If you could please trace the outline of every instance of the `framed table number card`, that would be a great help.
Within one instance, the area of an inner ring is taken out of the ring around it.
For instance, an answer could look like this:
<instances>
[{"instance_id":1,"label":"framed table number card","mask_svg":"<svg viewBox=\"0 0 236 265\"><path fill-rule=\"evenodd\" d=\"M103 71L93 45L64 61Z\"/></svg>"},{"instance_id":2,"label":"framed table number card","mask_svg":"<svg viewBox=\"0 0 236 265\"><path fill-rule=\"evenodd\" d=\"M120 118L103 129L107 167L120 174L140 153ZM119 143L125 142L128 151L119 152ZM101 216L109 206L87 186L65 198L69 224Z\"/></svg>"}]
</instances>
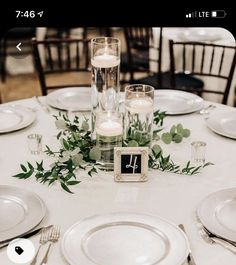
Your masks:
<instances>
[{"instance_id":1,"label":"framed table number card","mask_svg":"<svg viewBox=\"0 0 236 265\"><path fill-rule=\"evenodd\" d=\"M120 182L147 181L148 167L148 147L118 147L114 148L114 175L115 181Z\"/></svg>"}]
</instances>

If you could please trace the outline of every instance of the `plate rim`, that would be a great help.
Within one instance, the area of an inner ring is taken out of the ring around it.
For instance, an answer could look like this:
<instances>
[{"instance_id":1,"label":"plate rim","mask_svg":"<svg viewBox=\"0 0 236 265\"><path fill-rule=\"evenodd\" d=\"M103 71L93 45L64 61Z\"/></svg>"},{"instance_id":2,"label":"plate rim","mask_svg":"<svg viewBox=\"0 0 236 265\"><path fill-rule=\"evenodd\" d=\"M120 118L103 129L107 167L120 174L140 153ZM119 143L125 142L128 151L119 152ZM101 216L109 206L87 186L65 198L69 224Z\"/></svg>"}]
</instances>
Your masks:
<instances>
[{"instance_id":1,"label":"plate rim","mask_svg":"<svg viewBox=\"0 0 236 265\"><path fill-rule=\"evenodd\" d=\"M213 126L212 127L212 123L211 123L213 119L215 119L214 122L216 121L217 122L216 116L217 118L218 114L220 116L224 114L226 115L228 112L228 114L234 112L235 112L236 115L236 110L232 110L230 111L225 112L221 113L223 112L218 112L210 114L208 118L206 119L205 120L208 128L215 133L219 135L223 136L227 138L234 139L235 141L236 137L236 133L235 132L235 136L233 136L231 135L218 130Z\"/></svg>"},{"instance_id":2,"label":"plate rim","mask_svg":"<svg viewBox=\"0 0 236 265\"><path fill-rule=\"evenodd\" d=\"M175 93L192 96L193 98L198 99L200 100L199 104L200 105L192 110L186 111L172 112L168 112L168 109L166 112L167 115L174 116L180 115L189 114L193 113L202 109L204 105L204 99L201 97L195 94L189 92L176 89L159 89L154 91L154 97L157 97L160 92L160 94L162 93L164 94L168 92L173 93ZM155 98L154 100L154 108L155 106Z\"/></svg>"},{"instance_id":3,"label":"plate rim","mask_svg":"<svg viewBox=\"0 0 236 265\"><path fill-rule=\"evenodd\" d=\"M0 239L0 243L3 242L8 241L14 238L19 237L23 234L24 234L30 231L41 223L45 217L47 212L47 208L46 205L40 196L34 192L30 191L26 189L20 188L16 186L6 185L0 185L0 189L3 188L9 189L16 190L24 194L30 195L37 199L37 200L40 204L41 208L41 213L39 219L36 223L32 225L27 228L27 232L26 230L21 233L17 233L14 235L10 237L2 239Z\"/></svg>"},{"instance_id":4,"label":"plate rim","mask_svg":"<svg viewBox=\"0 0 236 265\"><path fill-rule=\"evenodd\" d=\"M186 247L185 255L183 256L183 260L181 260L179 264L175 264L178 265L182 265L183 263L187 258L190 252L190 246L189 241L186 234L174 223L166 219L161 217L158 215L149 214L145 213L129 212L107 212L109 213L101 214L96 214L82 219L76 222L70 226L69 227L64 234L61 241L60 245L60 249L62 254L64 258L69 264L73 265L73 263L71 259L68 255L67 251L65 251L65 241L68 235L72 230L73 228L82 223L91 220L95 218L104 217L115 215L119 216L120 215L127 215L125 214L132 215L141 216L145 217L146 216L152 218L156 218L168 224L173 227L181 233L185 241Z\"/></svg>"},{"instance_id":5,"label":"plate rim","mask_svg":"<svg viewBox=\"0 0 236 265\"><path fill-rule=\"evenodd\" d=\"M53 96L56 96L58 93L59 95L65 91L65 92L70 90L87 89L92 91L92 87L90 86L77 86L75 87L68 87L60 88L50 93L46 96L46 100L47 104L54 108L59 110L70 111L90 111L92 106L90 108L86 108L82 109L72 108L70 109L65 106L61 105L60 107L58 104L54 104L55 102L54 103L55 97L53 100Z\"/></svg>"},{"instance_id":6,"label":"plate rim","mask_svg":"<svg viewBox=\"0 0 236 265\"><path fill-rule=\"evenodd\" d=\"M208 200L212 197L214 198L216 196L221 193L232 191L235 191L236 194L236 187L231 187L233 188L227 188L219 190L216 191L209 194L203 198L197 207L196 214L197 212L197 217L198 217L202 225L208 229L206 230L210 230L209 231L217 236L222 237L228 240L230 240L234 242L236 242L236 233L235 231L235 236L230 238L226 238L228 237L224 235L224 233L222 234L217 231L214 231L214 228L212 230L212 225L210 225L209 227L209 223L206 223L205 220L204 221L202 215L200 212L204 204ZM220 224L216 222L218 225L219 226ZM214 223L213 225L214 227Z\"/></svg>"},{"instance_id":7,"label":"plate rim","mask_svg":"<svg viewBox=\"0 0 236 265\"><path fill-rule=\"evenodd\" d=\"M27 107L20 105L5 105L1 106L0 105L0 109L13 109L17 111L22 110L24 112L29 114L28 120L24 121L24 114L22 114L23 118L23 121L14 128L12 126L11 128L2 130L0 128L0 134L8 133L17 131L25 128L31 125L36 119L36 113L28 109L27 108Z\"/></svg>"}]
</instances>

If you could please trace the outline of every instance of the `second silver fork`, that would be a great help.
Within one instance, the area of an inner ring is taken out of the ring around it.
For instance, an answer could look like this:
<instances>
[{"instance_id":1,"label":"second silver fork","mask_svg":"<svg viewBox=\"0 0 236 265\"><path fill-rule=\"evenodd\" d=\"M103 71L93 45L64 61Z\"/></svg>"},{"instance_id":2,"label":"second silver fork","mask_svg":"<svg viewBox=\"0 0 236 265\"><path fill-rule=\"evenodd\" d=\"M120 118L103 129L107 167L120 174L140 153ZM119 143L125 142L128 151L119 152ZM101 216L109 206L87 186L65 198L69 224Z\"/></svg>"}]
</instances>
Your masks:
<instances>
[{"instance_id":1,"label":"second silver fork","mask_svg":"<svg viewBox=\"0 0 236 265\"><path fill-rule=\"evenodd\" d=\"M52 244L56 243L59 239L60 235L60 230L59 226L55 226L51 231L51 233L49 237L49 241L51 242L40 264L41 265L46 265L48 260L49 252L52 245Z\"/></svg>"},{"instance_id":2,"label":"second silver fork","mask_svg":"<svg viewBox=\"0 0 236 265\"><path fill-rule=\"evenodd\" d=\"M36 264L38 255L40 250L42 246L48 242L50 238L51 226L47 227L46 227L42 229L39 244L40 242L40 244L36 253L33 259L30 264L30 265L34 265Z\"/></svg>"}]
</instances>

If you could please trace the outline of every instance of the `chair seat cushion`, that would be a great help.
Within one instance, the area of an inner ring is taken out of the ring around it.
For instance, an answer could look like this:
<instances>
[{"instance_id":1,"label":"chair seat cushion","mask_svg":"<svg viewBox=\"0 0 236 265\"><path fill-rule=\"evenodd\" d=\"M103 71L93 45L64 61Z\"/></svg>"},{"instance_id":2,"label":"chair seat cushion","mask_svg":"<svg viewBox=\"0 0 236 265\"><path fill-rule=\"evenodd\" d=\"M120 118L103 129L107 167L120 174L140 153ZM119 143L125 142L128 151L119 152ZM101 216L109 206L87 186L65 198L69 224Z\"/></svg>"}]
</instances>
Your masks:
<instances>
[{"instance_id":1,"label":"chair seat cushion","mask_svg":"<svg viewBox=\"0 0 236 265\"><path fill-rule=\"evenodd\" d=\"M175 75L176 81L176 85L175 89L177 89L189 91L193 90L194 91L200 92L202 89L204 85L203 81L193 76L186 74L184 74L180 73L182 74L177 74ZM133 81L136 83L147 84L153 86L155 89L160 88L166 88L164 89L172 88L170 80L171 80L171 76L170 72L163 72L165 73L161 73L161 78L162 82L161 81L161 86L159 85L158 80L160 76L159 74L155 74Z\"/></svg>"}]
</instances>

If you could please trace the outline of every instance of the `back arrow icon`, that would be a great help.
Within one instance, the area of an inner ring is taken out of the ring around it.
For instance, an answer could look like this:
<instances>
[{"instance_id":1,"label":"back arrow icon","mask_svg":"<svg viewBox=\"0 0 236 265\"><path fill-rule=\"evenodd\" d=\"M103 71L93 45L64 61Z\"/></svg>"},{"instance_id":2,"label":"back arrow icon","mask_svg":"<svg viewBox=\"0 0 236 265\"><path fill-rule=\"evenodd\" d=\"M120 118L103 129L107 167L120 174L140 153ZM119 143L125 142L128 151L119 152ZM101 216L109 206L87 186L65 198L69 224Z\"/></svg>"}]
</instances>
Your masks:
<instances>
[{"instance_id":1,"label":"back arrow icon","mask_svg":"<svg viewBox=\"0 0 236 265\"><path fill-rule=\"evenodd\" d=\"M19 43L16 47L19 51L21 51L21 47L20 49L21 43Z\"/></svg>"}]
</instances>

